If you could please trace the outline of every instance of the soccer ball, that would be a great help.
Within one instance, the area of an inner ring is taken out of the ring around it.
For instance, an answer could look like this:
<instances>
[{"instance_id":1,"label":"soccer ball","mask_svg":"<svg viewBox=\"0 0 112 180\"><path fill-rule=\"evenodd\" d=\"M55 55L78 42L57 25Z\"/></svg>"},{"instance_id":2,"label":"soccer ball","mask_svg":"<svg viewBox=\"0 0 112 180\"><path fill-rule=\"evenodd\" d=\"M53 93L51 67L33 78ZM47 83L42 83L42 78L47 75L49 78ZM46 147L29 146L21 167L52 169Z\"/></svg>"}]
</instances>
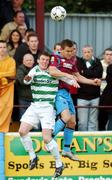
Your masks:
<instances>
[{"instance_id":1,"label":"soccer ball","mask_svg":"<svg viewBox=\"0 0 112 180\"><path fill-rule=\"evenodd\" d=\"M52 8L51 12L50 15L51 13L51 18L56 21L60 21L64 20L64 19L66 16L66 10L61 6L54 6L56 7Z\"/></svg>"}]
</instances>

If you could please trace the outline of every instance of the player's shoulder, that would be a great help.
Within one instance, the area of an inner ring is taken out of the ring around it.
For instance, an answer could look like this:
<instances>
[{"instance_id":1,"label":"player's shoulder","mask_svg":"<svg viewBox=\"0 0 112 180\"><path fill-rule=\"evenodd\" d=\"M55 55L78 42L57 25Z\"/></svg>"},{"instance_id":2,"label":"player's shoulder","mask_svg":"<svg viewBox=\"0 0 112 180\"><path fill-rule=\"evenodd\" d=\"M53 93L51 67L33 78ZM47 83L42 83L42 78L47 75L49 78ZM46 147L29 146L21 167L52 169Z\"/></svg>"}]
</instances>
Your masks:
<instances>
[{"instance_id":1,"label":"player's shoulder","mask_svg":"<svg viewBox=\"0 0 112 180\"><path fill-rule=\"evenodd\" d=\"M35 72L37 72L39 70L39 66L37 65L36 64L33 68L32 67L30 71Z\"/></svg>"}]
</instances>

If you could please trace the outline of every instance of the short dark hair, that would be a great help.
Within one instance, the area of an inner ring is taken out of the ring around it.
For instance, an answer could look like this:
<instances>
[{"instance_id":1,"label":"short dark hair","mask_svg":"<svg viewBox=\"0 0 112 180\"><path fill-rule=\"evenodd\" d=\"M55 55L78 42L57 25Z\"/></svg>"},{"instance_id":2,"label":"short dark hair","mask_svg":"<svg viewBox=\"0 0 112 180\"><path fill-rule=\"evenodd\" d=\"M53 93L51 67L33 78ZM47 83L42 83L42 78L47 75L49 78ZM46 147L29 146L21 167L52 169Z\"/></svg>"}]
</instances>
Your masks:
<instances>
[{"instance_id":1,"label":"short dark hair","mask_svg":"<svg viewBox=\"0 0 112 180\"><path fill-rule=\"evenodd\" d=\"M59 42L54 44L54 49L56 49L56 46L59 46L57 45L61 46L61 43Z\"/></svg>"},{"instance_id":2,"label":"short dark hair","mask_svg":"<svg viewBox=\"0 0 112 180\"><path fill-rule=\"evenodd\" d=\"M38 40L38 37L36 33L37 32L32 32L28 35L27 39L29 42L30 37L37 37Z\"/></svg>"},{"instance_id":3,"label":"short dark hair","mask_svg":"<svg viewBox=\"0 0 112 180\"><path fill-rule=\"evenodd\" d=\"M24 13L23 14L25 13L21 10L17 10L19 11L15 11L13 17L18 17L16 16L20 13Z\"/></svg>"},{"instance_id":4,"label":"short dark hair","mask_svg":"<svg viewBox=\"0 0 112 180\"><path fill-rule=\"evenodd\" d=\"M38 58L40 58L40 56L44 55L50 57L51 57L51 54L50 53L46 51L43 51L39 53Z\"/></svg>"},{"instance_id":5,"label":"short dark hair","mask_svg":"<svg viewBox=\"0 0 112 180\"><path fill-rule=\"evenodd\" d=\"M112 51L112 48L106 48L104 51L104 55L106 51Z\"/></svg>"},{"instance_id":6,"label":"short dark hair","mask_svg":"<svg viewBox=\"0 0 112 180\"><path fill-rule=\"evenodd\" d=\"M3 40L0 40L0 43L6 43L7 45L7 42Z\"/></svg>"},{"instance_id":7,"label":"short dark hair","mask_svg":"<svg viewBox=\"0 0 112 180\"><path fill-rule=\"evenodd\" d=\"M74 46L74 42L72 40L68 39L65 39L61 41L61 46L63 50L65 47L70 47Z\"/></svg>"},{"instance_id":8,"label":"short dark hair","mask_svg":"<svg viewBox=\"0 0 112 180\"><path fill-rule=\"evenodd\" d=\"M27 31L29 33L35 32L33 28L27 28L25 32L26 35Z\"/></svg>"}]
</instances>

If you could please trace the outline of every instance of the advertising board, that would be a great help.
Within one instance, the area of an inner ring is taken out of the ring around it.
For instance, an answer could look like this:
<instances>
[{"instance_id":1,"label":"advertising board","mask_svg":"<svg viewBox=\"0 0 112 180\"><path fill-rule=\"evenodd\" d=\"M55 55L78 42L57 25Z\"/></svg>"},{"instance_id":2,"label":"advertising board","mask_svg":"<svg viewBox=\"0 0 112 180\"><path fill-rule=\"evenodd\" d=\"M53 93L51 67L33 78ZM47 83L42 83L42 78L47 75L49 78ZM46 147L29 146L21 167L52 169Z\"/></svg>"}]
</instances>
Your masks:
<instances>
[{"instance_id":1,"label":"advertising board","mask_svg":"<svg viewBox=\"0 0 112 180\"><path fill-rule=\"evenodd\" d=\"M72 161L67 158L62 157L62 160L64 163L65 168L63 172L63 175L58 178L58 180L112 180L112 132L75 132L71 148L72 152L76 153L80 160L79 162L75 161ZM53 176L55 169L55 162L51 154L46 151L44 147L44 143L42 138L42 134L38 132L33 132L29 134L32 137L34 149L37 154L39 158L39 160L38 164L33 170L29 170L29 158L28 154L25 150L21 143L18 133L7 133L5 136L5 168L6 180L51 180ZM60 133L56 138L59 147L60 153L61 153L63 145L63 133Z\"/></svg>"}]
</instances>

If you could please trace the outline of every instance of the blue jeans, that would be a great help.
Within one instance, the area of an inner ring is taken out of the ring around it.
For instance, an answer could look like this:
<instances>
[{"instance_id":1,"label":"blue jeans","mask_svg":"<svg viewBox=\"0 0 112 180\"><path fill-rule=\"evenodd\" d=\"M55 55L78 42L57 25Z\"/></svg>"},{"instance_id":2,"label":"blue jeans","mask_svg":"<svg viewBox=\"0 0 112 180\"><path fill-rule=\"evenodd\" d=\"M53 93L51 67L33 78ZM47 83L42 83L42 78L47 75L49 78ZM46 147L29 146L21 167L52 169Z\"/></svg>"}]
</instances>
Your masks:
<instances>
[{"instance_id":1,"label":"blue jeans","mask_svg":"<svg viewBox=\"0 0 112 180\"><path fill-rule=\"evenodd\" d=\"M98 129L98 108L79 108L77 109L78 123L78 131L97 131ZM90 100L78 99L77 101L77 105L80 106L98 106L99 104L99 98L97 98Z\"/></svg>"}]
</instances>

